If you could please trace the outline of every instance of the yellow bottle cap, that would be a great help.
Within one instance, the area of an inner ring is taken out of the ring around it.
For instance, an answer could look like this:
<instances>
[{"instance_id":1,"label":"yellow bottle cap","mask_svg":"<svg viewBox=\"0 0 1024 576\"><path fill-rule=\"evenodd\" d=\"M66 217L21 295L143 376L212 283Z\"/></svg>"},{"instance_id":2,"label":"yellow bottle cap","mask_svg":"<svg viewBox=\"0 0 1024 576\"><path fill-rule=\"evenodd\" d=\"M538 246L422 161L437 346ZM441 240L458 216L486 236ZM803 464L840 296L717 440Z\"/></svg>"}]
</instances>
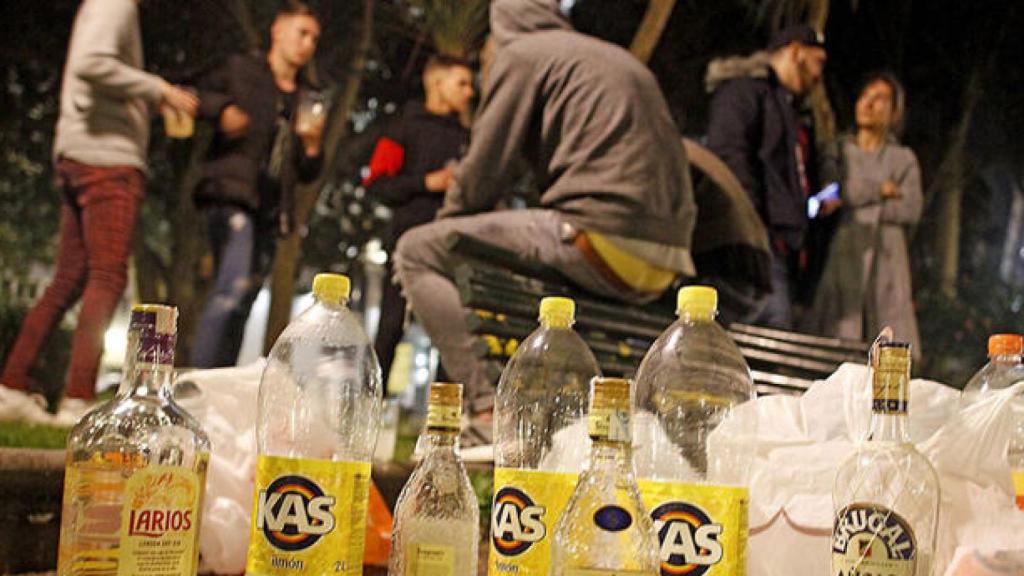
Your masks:
<instances>
[{"instance_id":1,"label":"yellow bottle cap","mask_svg":"<svg viewBox=\"0 0 1024 576\"><path fill-rule=\"evenodd\" d=\"M315 276L313 283L313 294L316 299L323 302L334 303L342 303L349 299L351 288L350 279L345 275L329 273L320 273Z\"/></svg>"},{"instance_id":2,"label":"yellow bottle cap","mask_svg":"<svg viewBox=\"0 0 1024 576\"><path fill-rule=\"evenodd\" d=\"M567 327L571 325L574 319L575 311L575 304L572 299L564 297L546 297L541 300L539 311L539 320L553 326Z\"/></svg>"},{"instance_id":3,"label":"yellow bottle cap","mask_svg":"<svg viewBox=\"0 0 1024 576\"><path fill-rule=\"evenodd\" d=\"M685 286L680 289L677 294L677 314L681 314L685 312L701 315L706 314L714 314L717 310L718 297L716 288L706 286L695 285L693 286Z\"/></svg>"}]
</instances>

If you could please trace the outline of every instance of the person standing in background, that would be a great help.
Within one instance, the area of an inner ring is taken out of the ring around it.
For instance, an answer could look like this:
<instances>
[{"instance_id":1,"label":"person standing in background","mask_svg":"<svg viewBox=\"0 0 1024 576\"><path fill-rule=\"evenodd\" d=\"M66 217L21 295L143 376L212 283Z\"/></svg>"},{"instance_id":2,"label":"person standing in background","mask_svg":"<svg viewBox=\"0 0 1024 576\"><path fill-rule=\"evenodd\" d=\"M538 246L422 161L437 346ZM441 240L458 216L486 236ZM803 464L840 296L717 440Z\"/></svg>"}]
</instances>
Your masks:
<instances>
[{"instance_id":1,"label":"person standing in background","mask_svg":"<svg viewBox=\"0 0 1024 576\"><path fill-rule=\"evenodd\" d=\"M363 182L370 195L392 209L391 229L384 246L389 255L393 255L398 240L407 229L432 221L443 203L445 193L452 181L454 165L464 152L469 140L469 131L460 121L460 117L467 115L474 95L472 71L466 61L436 54L428 59L423 72L424 102L412 101L405 106L401 119L377 142L369 164L369 172ZM387 383L396 347L403 335L406 305L399 286L392 281L394 272L393 258L389 258L382 295L380 319L374 345Z\"/></svg>"},{"instance_id":2,"label":"person standing in background","mask_svg":"<svg viewBox=\"0 0 1024 576\"><path fill-rule=\"evenodd\" d=\"M904 116L904 90L896 78L881 72L870 76L861 91L855 107L856 133L841 140L842 174L841 200L829 209L841 208L840 221L806 327L812 332L859 341L871 340L884 326L890 326L899 337L911 343L915 356L920 355L920 338L914 310L907 232L920 220L923 202L919 164L912 150L898 144L896 138Z\"/></svg>"},{"instance_id":3,"label":"person standing in background","mask_svg":"<svg viewBox=\"0 0 1024 576\"><path fill-rule=\"evenodd\" d=\"M717 88L711 101L708 131L708 148L726 163L743 186L768 229L773 251L772 276L772 291L762 312L754 323L781 329L791 329L793 324L792 304L799 268L799 261L808 226L807 198L816 191L812 176L814 145L811 132L798 121L799 100L811 92L822 77L826 56L823 37L809 26L800 25L782 30L769 44L769 70L766 78L746 76L730 79Z\"/></svg>"},{"instance_id":4,"label":"person standing in background","mask_svg":"<svg viewBox=\"0 0 1024 576\"><path fill-rule=\"evenodd\" d=\"M62 200L55 278L25 319L0 375L0 419L48 420L37 401L28 396L30 372L45 341L70 307L80 300L82 304L72 342L71 357L65 391L54 422L60 425L72 425L94 404L96 380L103 349L104 334L127 282L127 264L131 251L138 210L144 196L146 162L151 116L162 106L192 117L199 103L193 94L145 71L137 0L84 0L74 21L62 82L59 117L56 128L53 154L57 188Z\"/></svg>"},{"instance_id":5,"label":"person standing in background","mask_svg":"<svg viewBox=\"0 0 1024 576\"><path fill-rule=\"evenodd\" d=\"M191 356L193 365L202 368L233 366L237 360L249 312L272 264L277 238L292 233L294 189L299 182L311 182L319 173L322 162L320 145L325 119L304 123L300 134L296 116L300 96L314 89L300 72L314 57L321 30L320 24L309 6L296 0L288 0L278 12L271 29L271 45L267 53L233 56L201 83L199 116L210 121L217 130L201 170L201 177L194 194L195 203L205 218L217 276L199 321Z\"/></svg>"}]
</instances>

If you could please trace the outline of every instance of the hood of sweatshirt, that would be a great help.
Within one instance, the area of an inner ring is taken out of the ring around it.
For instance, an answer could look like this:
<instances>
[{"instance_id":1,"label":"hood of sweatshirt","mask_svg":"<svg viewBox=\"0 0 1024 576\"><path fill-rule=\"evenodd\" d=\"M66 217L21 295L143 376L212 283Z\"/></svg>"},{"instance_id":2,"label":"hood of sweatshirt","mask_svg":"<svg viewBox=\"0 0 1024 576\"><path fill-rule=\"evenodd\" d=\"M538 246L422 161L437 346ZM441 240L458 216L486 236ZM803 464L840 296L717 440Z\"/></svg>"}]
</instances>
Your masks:
<instances>
[{"instance_id":1,"label":"hood of sweatshirt","mask_svg":"<svg viewBox=\"0 0 1024 576\"><path fill-rule=\"evenodd\" d=\"M571 24L561 11L559 0L494 0L490 8L490 23L491 33L497 46L501 47L526 34L547 30L572 30Z\"/></svg>"}]
</instances>

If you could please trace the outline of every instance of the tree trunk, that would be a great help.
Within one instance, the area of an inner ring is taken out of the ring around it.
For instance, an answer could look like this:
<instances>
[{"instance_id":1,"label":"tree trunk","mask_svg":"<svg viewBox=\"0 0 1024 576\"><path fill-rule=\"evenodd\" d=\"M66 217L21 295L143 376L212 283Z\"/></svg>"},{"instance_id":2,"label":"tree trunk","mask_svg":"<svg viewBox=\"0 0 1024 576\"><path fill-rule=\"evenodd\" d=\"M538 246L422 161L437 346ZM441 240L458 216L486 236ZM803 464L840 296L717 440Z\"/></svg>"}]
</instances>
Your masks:
<instances>
[{"instance_id":1,"label":"tree trunk","mask_svg":"<svg viewBox=\"0 0 1024 576\"><path fill-rule=\"evenodd\" d=\"M346 134L349 114L358 96L372 39L374 0L363 0L363 13L361 21L354 33L360 35L355 43L342 89L334 104L330 122L327 127L322 148L324 156L323 171L318 179L311 184L297 187L295 203L295 228L291 235L278 241L271 277L271 301L264 343L264 354L268 352L289 321L295 281L301 250L302 237L309 214L316 202L319 192L329 178L333 177L333 167L340 143Z\"/></svg>"},{"instance_id":2,"label":"tree trunk","mask_svg":"<svg viewBox=\"0 0 1024 576\"><path fill-rule=\"evenodd\" d=\"M650 0L643 20L630 45L630 52L644 64L648 63L661 37L676 4L676 0Z\"/></svg>"},{"instance_id":3,"label":"tree trunk","mask_svg":"<svg viewBox=\"0 0 1024 576\"><path fill-rule=\"evenodd\" d=\"M939 266L939 281L940 289L944 295L951 299L956 297L961 229L961 207L966 169L966 144L975 109L980 98L983 72L983 66L977 66L972 72L965 90L962 115L954 131L938 172L925 196L926 207L933 199L937 204L935 223L933 231Z\"/></svg>"},{"instance_id":4,"label":"tree trunk","mask_svg":"<svg viewBox=\"0 0 1024 576\"><path fill-rule=\"evenodd\" d=\"M199 272L201 259L205 250L205 236L200 223L200 216L192 200L193 190L198 181L201 163L212 139L210 131L199 131L194 138L184 170L177 187L177 199L174 208L173 245L168 288L169 300L177 306L179 311L178 326L179 335L176 356L179 365L190 366L190 352L198 321L205 299L209 278L204 278Z\"/></svg>"}]
</instances>

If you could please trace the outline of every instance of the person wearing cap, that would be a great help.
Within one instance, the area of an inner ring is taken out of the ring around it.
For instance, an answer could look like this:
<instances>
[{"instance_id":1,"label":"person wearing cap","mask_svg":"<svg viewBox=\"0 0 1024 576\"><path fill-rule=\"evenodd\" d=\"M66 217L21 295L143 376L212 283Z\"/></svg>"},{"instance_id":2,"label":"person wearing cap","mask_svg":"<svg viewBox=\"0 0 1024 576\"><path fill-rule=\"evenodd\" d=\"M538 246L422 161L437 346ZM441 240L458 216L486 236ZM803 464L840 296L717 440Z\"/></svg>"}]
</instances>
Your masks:
<instances>
[{"instance_id":1,"label":"person wearing cap","mask_svg":"<svg viewBox=\"0 0 1024 576\"><path fill-rule=\"evenodd\" d=\"M490 9L491 30L495 51L486 73L481 102L466 156L458 165L437 221L407 231L397 243L396 268L404 293L441 355L441 361L451 379L466 383L466 402L474 415L469 428L489 436L487 414L493 404L494 388L471 349L473 342L453 277L456 258L445 243L451 234L459 233L510 249L525 259L555 267L575 284L591 292L625 301L644 302L658 298L678 276L695 275L689 249L696 212L686 157L679 134L655 78L643 64L622 48L575 31L557 0L495 0ZM529 165L541 189L538 208L494 211L513 191L518 166Z\"/></svg>"},{"instance_id":2,"label":"person wearing cap","mask_svg":"<svg viewBox=\"0 0 1024 576\"><path fill-rule=\"evenodd\" d=\"M813 144L810 131L801 127L798 115L799 102L821 81L826 57L823 37L809 26L794 26L780 31L768 46L768 65L765 77L745 75L729 79L715 90L710 106L707 147L726 163L743 186L768 229L773 251L772 291L762 312L755 323L790 330L793 324L791 299L799 266L799 258L808 226L807 198L816 192L813 176Z\"/></svg>"}]
</instances>

